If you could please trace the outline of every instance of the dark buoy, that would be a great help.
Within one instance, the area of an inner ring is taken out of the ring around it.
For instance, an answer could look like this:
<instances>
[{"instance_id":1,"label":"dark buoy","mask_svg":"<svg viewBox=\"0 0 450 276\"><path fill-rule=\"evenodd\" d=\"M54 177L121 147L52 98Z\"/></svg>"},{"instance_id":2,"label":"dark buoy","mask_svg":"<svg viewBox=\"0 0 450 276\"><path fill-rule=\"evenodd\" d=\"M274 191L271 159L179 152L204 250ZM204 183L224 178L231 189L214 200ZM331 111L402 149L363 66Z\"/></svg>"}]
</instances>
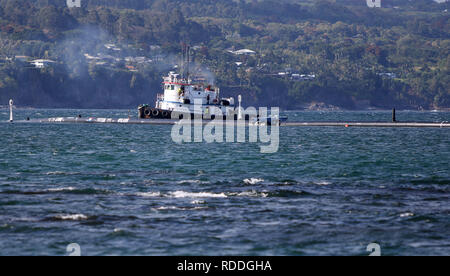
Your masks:
<instances>
[{"instance_id":1,"label":"dark buoy","mask_svg":"<svg viewBox=\"0 0 450 276\"><path fill-rule=\"evenodd\" d=\"M80 115L78 115L78 118L82 118L82 116Z\"/></svg>"},{"instance_id":2,"label":"dark buoy","mask_svg":"<svg viewBox=\"0 0 450 276\"><path fill-rule=\"evenodd\" d=\"M392 122L396 122L396 112L395 107L392 111Z\"/></svg>"}]
</instances>

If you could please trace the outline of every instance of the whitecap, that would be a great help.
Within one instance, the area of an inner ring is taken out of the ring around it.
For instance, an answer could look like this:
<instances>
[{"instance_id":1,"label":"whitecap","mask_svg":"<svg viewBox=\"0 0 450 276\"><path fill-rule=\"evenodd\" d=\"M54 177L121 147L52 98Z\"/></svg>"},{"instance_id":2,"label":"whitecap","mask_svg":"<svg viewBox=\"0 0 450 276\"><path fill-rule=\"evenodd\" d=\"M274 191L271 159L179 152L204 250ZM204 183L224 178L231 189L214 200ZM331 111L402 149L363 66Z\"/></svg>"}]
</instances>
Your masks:
<instances>
[{"instance_id":1,"label":"whitecap","mask_svg":"<svg viewBox=\"0 0 450 276\"><path fill-rule=\"evenodd\" d=\"M321 181L317 182L314 182L314 184L321 186L327 186L332 184L331 182L325 181Z\"/></svg>"},{"instance_id":2,"label":"whitecap","mask_svg":"<svg viewBox=\"0 0 450 276\"><path fill-rule=\"evenodd\" d=\"M199 180L180 180L182 181L178 181L177 184L189 183L192 184L198 184L202 182Z\"/></svg>"},{"instance_id":3,"label":"whitecap","mask_svg":"<svg viewBox=\"0 0 450 276\"><path fill-rule=\"evenodd\" d=\"M53 188L46 190L49 192L56 192L69 191L73 191L76 189L73 187L64 187L62 188Z\"/></svg>"},{"instance_id":4,"label":"whitecap","mask_svg":"<svg viewBox=\"0 0 450 276\"><path fill-rule=\"evenodd\" d=\"M207 207L203 207L197 206L192 208L190 207L185 207L167 206L160 206L162 207L154 208L152 209L157 211L172 210L179 210L183 211L196 210L200 210L207 209Z\"/></svg>"},{"instance_id":5,"label":"whitecap","mask_svg":"<svg viewBox=\"0 0 450 276\"><path fill-rule=\"evenodd\" d=\"M135 194L138 196L145 197L160 197L161 195L161 193L159 192L143 192Z\"/></svg>"},{"instance_id":6,"label":"whitecap","mask_svg":"<svg viewBox=\"0 0 450 276\"><path fill-rule=\"evenodd\" d=\"M281 222L277 221L273 221L269 222L254 222L253 224L261 226L272 226L281 224Z\"/></svg>"},{"instance_id":7,"label":"whitecap","mask_svg":"<svg viewBox=\"0 0 450 276\"><path fill-rule=\"evenodd\" d=\"M157 210L173 210L182 209L184 208L180 208L175 206L160 206L162 207L154 208L152 209Z\"/></svg>"},{"instance_id":8,"label":"whitecap","mask_svg":"<svg viewBox=\"0 0 450 276\"><path fill-rule=\"evenodd\" d=\"M196 193L180 191L174 191L176 192L171 192L170 191L169 196L177 198L225 198L228 196L223 193L218 193L220 194L215 193L203 192Z\"/></svg>"},{"instance_id":9,"label":"whitecap","mask_svg":"<svg viewBox=\"0 0 450 276\"><path fill-rule=\"evenodd\" d=\"M265 192L260 192L260 193L256 191L243 191L245 192L235 193L230 194L234 196L245 197L261 197L265 198L269 196L269 194Z\"/></svg>"},{"instance_id":10,"label":"whitecap","mask_svg":"<svg viewBox=\"0 0 450 276\"><path fill-rule=\"evenodd\" d=\"M192 204L196 204L194 205L199 204L205 204L206 202L202 200L195 200L190 203Z\"/></svg>"},{"instance_id":11,"label":"whitecap","mask_svg":"<svg viewBox=\"0 0 450 276\"><path fill-rule=\"evenodd\" d=\"M82 154L91 155L96 153L97 152L93 150L89 150L87 151L83 151L79 153Z\"/></svg>"},{"instance_id":12,"label":"whitecap","mask_svg":"<svg viewBox=\"0 0 450 276\"><path fill-rule=\"evenodd\" d=\"M399 216L403 218L404 217L410 217L414 216L414 213L408 212L406 213L399 214L401 215Z\"/></svg>"},{"instance_id":13,"label":"whitecap","mask_svg":"<svg viewBox=\"0 0 450 276\"><path fill-rule=\"evenodd\" d=\"M54 218L56 218L62 220L70 220L75 221L82 220L86 220L89 218L85 215L81 214L75 214L71 215L59 215Z\"/></svg>"},{"instance_id":14,"label":"whitecap","mask_svg":"<svg viewBox=\"0 0 450 276\"><path fill-rule=\"evenodd\" d=\"M264 181L264 179L258 178L251 178L249 179L245 179L242 181L246 184L253 185L260 183Z\"/></svg>"},{"instance_id":15,"label":"whitecap","mask_svg":"<svg viewBox=\"0 0 450 276\"><path fill-rule=\"evenodd\" d=\"M55 171L50 171L52 172L48 172L45 174L50 176L53 175L75 175L78 173L71 172Z\"/></svg>"}]
</instances>

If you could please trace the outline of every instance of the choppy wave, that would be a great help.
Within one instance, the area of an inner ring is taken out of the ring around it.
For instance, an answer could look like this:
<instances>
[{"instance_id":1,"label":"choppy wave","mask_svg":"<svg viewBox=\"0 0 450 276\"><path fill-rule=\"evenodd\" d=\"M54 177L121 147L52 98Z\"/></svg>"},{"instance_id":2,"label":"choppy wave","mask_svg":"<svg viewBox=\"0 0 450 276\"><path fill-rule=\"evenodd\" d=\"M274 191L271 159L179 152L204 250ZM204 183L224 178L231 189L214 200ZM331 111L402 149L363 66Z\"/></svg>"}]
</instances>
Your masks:
<instances>
[{"instance_id":1,"label":"choppy wave","mask_svg":"<svg viewBox=\"0 0 450 276\"><path fill-rule=\"evenodd\" d=\"M288 197L286 198L292 197L305 196L309 195L313 195L312 193L300 190L280 190L272 192L269 193L269 197Z\"/></svg>"},{"instance_id":2,"label":"choppy wave","mask_svg":"<svg viewBox=\"0 0 450 276\"><path fill-rule=\"evenodd\" d=\"M182 181L177 181L177 184L198 184L202 182L199 180L180 180Z\"/></svg>"},{"instance_id":3,"label":"choppy wave","mask_svg":"<svg viewBox=\"0 0 450 276\"><path fill-rule=\"evenodd\" d=\"M195 200L190 203L196 205L201 204L205 204L206 202L202 200Z\"/></svg>"},{"instance_id":4,"label":"choppy wave","mask_svg":"<svg viewBox=\"0 0 450 276\"><path fill-rule=\"evenodd\" d=\"M77 189L73 187L62 187L60 188L51 188L45 191L52 192L58 192L69 191L73 191Z\"/></svg>"},{"instance_id":5,"label":"choppy wave","mask_svg":"<svg viewBox=\"0 0 450 276\"><path fill-rule=\"evenodd\" d=\"M76 221L87 220L88 218L89 217L83 214L61 214L59 215L54 216L51 218L55 220L70 221Z\"/></svg>"},{"instance_id":6,"label":"choppy wave","mask_svg":"<svg viewBox=\"0 0 450 276\"><path fill-rule=\"evenodd\" d=\"M269 191L265 190L261 191L254 190L235 192L223 192L219 193L215 192L193 192L183 191L179 190L181 191L176 191L164 193L158 192L141 192L134 194L135 196L153 198L161 197L162 198L198 198L202 199L211 198L217 198L240 197L258 197L262 198L273 197L293 197L300 196L313 195L310 193L305 191L299 190L277 190ZM203 204L205 201L198 200L194 200L191 204Z\"/></svg>"},{"instance_id":7,"label":"choppy wave","mask_svg":"<svg viewBox=\"0 0 450 276\"><path fill-rule=\"evenodd\" d=\"M171 192L170 191L169 196L176 198L224 198L228 197L225 193L221 193L201 192L190 192L178 191L174 191L176 192Z\"/></svg>"},{"instance_id":8,"label":"choppy wave","mask_svg":"<svg viewBox=\"0 0 450 276\"><path fill-rule=\"evenodd\" d=\"M74 175L78 175L81 173L75 172L71 172L55 171L51 171L46 173L45 174L45 175L52 176L63 176Z\"/></svg>"},{"instance_id":9,"label":"choppy wave","mask_svg":"<svg viewBox=\"0 0 450 276\"><path fill-rule=\"evenodd\" d=\"M248 178L250 179L245 179L242 181L246 184L250 185L254 185L259 183L264 182L264 179L260 178Z\"/></svg>"},{"instance_id":10,"label":"choppy wave","mask_svg":"<svg viewBox=\"0 0 450 276\"><path fill-rule=\"evenodd\" d=\"M251 191L247 191L236 193L230 193L230 196L245 197L262 197L264 198L269 196L269 193L267 192L258 192L253 190Z\"/></svg>"},{"instance_id":11,"label":"choppy wave","mask_svg":"<svg viewBox=\"0 0 450 276\"><path fill-rule=\"evenodd\" d=\"M51 188L43 190L4 190L0 192L0 194L7 194L28 195L42 195L56 193L78 194L81 195L103 194L108 194L112 193L111 191L91 188L83 189L77 189L73 187L63 187L59 188Z\"/></svg>"},{"instance_id":12,"label":"choppy wave","mask_svg":"<svg viewBox=\"0 0 450 276\"><path fill-rule=\"evenodd\" d=\"M161 195L161 193L159 192L143 192L139 193L136 193L137 196L144 197L160 197Z\"/></svg>"},{"instance_id":13,"label":"choppy wave","mask_svg":"<svg viewBox=\"0 0 450 276\"><path fill-rule=\"evenodd\" d=\"M173 210L182 211L186 211L201 210L208 209L208 207L194 206L196 207L186 207L168 206L159 206L161 207L153 208L153 210L158 211L168 211Z\"/></svg>"},{"instance_id":14,"label":"choppy wave","mask_svg":"<svg viewBox=\"0 0 450 276\"><path fill-rule=\"evenodd\" d=\"M403 213L399 215L401 218L408 217L413 217L415 214L411 212L406 212L408 213Z\"/></svg>"},{"instance_id":15,"label":"choppy wave","mask_svg":"<svg viewBox=\"0 0 450 276\"><path fill-rule=\"evenodd\" d=\"M317 181L319 182L314 182L314 184L321 186L327 186L332 184L331 182L327 181Z\"/></svg>"},{"instance_id":16,"label":"choppy wave","mask_svg":"<svg viewBox=\"0 0 450 276\"><path fill-rule=\"evenodd\" d=\"M262 155L257 146L247 143L211 145L193 143L180 146L168 142L160 137L170 137L170 126L71 125L14 124L0 130L6 146L1 149L0 174L0 224L2 255L37 254L61 254L65 252L66 240L61 240L62 234L83 247L83 254L102 255L152 255L227 254L262 255L278 254L285 255L365 255L367 243L374 241L392 241L385 254L434 255L448 252L449 238L447 234L450 192L448 132L440 129L378 129L302 128L281 128L280 151L274 155ZM331 117L328 113L302 113L296 120L322 120ZM380 114L376 119L348 113L339 114L344 120L359 119L383 120L391 114ZM98 117L107 117L115 112L88 111ZM421 114L408 114L406 120L423 118ZM44 115L56 113L67 111L44 111ZM28 239L24 248L23 237ZM58 156L50 155L57 150Z\"/></svg>"}]
</instances>

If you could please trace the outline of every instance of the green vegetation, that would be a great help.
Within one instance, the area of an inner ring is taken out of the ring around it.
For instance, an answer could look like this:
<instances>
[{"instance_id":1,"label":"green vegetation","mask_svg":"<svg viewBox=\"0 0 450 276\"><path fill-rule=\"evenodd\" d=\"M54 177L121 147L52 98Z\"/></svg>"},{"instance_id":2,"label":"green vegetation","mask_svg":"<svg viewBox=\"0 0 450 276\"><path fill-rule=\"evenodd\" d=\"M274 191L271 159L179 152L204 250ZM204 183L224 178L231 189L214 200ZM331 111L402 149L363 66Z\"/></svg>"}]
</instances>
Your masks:
<instances>
[{"instance_id":1,"label":"green vegetation","mask_svg":"<svg viewBox=\"0 0 450 276\"><path fill-rule=\"evenodd\" d=\"M19 103L32 106L81 107L122 107L133 108L136 104L144 102L152 103L160 89L160 76L172 68L171 63L160 61L179 55L181 42L194 46L193 60L213 72L224 94L243 94L248 105L272 105L290 109L307 107L312 103L351 109L372 107L425 109L450 108L450 16L447 12L450 2L439 4L431 0L384 0L382 9L367 8L364 0L300 0L268 1L196 0L189 1L173 0L82 0L83 7L68 9L63 0L0 0L0 101L6 103L11 96ZM55 66L35 70L13 58L19 55L56 60ZM104 52L123 60L106 64L87 61L84 54L94 55ZM133 64L123 58L128 57L147 57L151 62ZM231 50L252 49L256 55L235 55ZM105 50L104 43L115 44L121 49L113 54ZM296 77L302 75L315 75L310 78Z\"/></svg>"}]
</instances>

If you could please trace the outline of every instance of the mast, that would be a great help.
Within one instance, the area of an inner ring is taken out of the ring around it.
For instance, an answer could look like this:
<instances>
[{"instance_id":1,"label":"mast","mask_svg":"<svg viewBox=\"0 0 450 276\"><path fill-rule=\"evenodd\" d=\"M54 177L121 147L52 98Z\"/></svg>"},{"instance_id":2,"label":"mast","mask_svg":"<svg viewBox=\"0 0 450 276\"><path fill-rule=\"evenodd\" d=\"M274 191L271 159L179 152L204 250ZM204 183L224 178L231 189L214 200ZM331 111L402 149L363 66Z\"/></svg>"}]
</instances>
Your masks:
<instances>
[{"instance_id":1,"label":"mast","mask_svg":"<svg viewBox=\"0 0 450 276\"><path fill-rule=\"evenodd\" d=\"M187 66L186 71L187 69L187 74L186 78L188 83L189 83L190 65L190 46L187 46Z\"/></svg>"},{"instance_id":2,"label":"mast","mask_svg":"<svg viewBox=\"0 0 450 276\"><path fill-rule=\"evenodd\" d=\"M185 77L185 52L186 44L182 43L181 46L182 53L181 68L181 73L183 80Z\"/></svg>"}]
</instances>

